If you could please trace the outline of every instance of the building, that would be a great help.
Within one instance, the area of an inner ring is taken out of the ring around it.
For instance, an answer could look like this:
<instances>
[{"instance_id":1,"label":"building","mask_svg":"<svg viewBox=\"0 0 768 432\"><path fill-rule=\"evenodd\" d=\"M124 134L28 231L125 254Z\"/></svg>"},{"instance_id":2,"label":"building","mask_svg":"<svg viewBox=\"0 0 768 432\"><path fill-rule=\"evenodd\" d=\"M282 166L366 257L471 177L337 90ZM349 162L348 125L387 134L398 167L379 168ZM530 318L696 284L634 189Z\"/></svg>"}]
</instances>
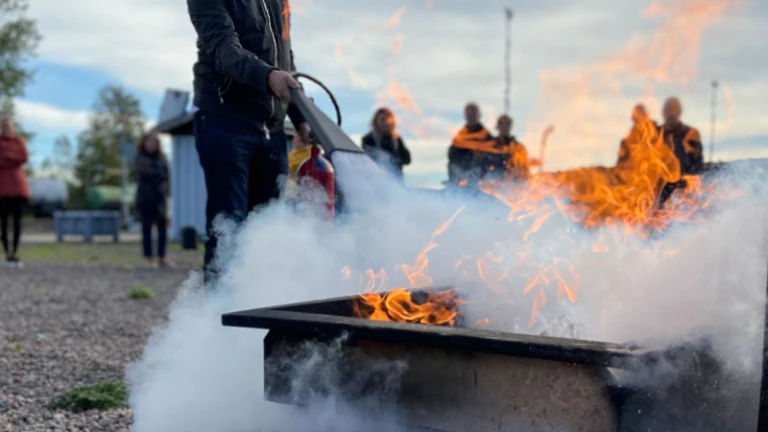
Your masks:
<instances>
[{"instance_id":1,"label":"building","mask_svg":"<svg viewBox=\"0 0 768 432\"><path fill-rule=\"evenodd\" d=\"M154 132L171 135L171 161L170 172L171 204L170 208L171 218L171 226L169 234L170 238L178 241L182 229L190 226L195 228L200 235L205 235L205 207L207 195L203 174L195 144L195 139L193 133L193 113L185 111L180 114L163 120L153 128ZM294 132L292 125L286 123L286 132L291 140Z\"/></svg>"}]
</instances>

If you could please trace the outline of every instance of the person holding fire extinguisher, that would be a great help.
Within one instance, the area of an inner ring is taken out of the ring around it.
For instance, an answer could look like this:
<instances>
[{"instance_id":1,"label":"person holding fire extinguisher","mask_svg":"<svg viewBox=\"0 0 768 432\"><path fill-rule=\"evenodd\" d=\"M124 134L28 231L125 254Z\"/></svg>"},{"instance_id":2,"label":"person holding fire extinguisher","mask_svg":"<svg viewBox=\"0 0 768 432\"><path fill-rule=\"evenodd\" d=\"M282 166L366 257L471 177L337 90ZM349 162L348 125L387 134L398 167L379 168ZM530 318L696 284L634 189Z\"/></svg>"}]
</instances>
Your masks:
<instances>
[{"instance_id":1,"label":"person holding fire extinguisher","mask_svg":"<svg viewBox=\"0 0 768 432\"><path fill-rule=\"evenodd\" d=\"M308 141L310 128L295 105L290 104L290 91L301 88L290 72L295 70L290 37L290 9L289 0L187 0L188 12L198 37L198 57L194 67L194 105L198 108L194 120L194 134L207 189L206 220L207 241L205 246L204 277L206 288L211 288L220 271L219 263L227 258L216 257L218 234L213 223L220 216L239 222L243 221L250 210L280 197L280 180L287 172L287 138L283 129L284 119L288 115L304 141Z\"/></svg>"}]
</instances>

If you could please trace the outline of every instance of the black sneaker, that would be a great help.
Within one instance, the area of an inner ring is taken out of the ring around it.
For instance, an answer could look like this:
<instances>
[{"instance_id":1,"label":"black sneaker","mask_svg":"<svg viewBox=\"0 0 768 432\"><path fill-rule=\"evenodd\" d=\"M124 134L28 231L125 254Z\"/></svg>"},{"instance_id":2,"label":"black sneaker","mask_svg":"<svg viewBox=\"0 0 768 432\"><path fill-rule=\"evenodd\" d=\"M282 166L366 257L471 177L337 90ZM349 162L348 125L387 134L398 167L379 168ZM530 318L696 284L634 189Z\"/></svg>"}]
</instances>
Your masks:
<instances>
[{"instance_id":1,"label":"black sneaker","mask_svg":"<svg viewBox=\"0 0 768 432\"><path fill-rule=\"evenodd\" d=\"M20 259L16 256L9 258L9 260L11 264L12 267L19 268L23 268L23 264Z\"/></svg>"}]
</instances>

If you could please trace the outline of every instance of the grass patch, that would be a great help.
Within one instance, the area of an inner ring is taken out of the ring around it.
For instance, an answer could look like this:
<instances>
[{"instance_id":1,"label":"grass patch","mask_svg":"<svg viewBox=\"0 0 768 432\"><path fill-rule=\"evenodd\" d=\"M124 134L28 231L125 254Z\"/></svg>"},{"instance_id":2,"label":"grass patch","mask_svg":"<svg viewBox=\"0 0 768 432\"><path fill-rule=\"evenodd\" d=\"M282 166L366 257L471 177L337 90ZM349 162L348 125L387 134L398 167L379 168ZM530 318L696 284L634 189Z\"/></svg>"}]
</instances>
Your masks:
<instances>
[{"instance_id":1,"label":"grass patch","mask_svg":"<svg viewBox=\"0 0 768 432\"><path fill-rule=\"evenodd\" d=\"M85 263L120 266L136 266L145 264L140 243L132 242L121 243L97 242L89 244L78 242L64 242L62 243L43 243L23 244L20 250L21 257L24 261L33 262L74 264L79 263ZM168 256L180 265L186 265L198 266L202 264L203 250L187 251L182 250L179 243L168 243Z\"/></svg>"},{"instance_id":2,"label":"grass patch","mask_svg":"<svg viewBox=\"0 0 768 432\"><path fill-rule=\"evenodd\" d=\"M145 285L138 284L131 287L128 293L129 298L135 300L152 300L155 296L154 290L150 287Z\"/></svg>"},{"instance_id":3,"label":"grass patch","mask_svg":"<svg viewBox=\"0 0 768 432\"><path fill-rule=\"evenodd\" d=\"M54 409L60 409L75 413L78 413L89 410L107 410L127 407L127 391L123 383L119 382L105 382L92 386L79 387L61 395L55 399L52 405Z\"/></svg>"}]
</instances>

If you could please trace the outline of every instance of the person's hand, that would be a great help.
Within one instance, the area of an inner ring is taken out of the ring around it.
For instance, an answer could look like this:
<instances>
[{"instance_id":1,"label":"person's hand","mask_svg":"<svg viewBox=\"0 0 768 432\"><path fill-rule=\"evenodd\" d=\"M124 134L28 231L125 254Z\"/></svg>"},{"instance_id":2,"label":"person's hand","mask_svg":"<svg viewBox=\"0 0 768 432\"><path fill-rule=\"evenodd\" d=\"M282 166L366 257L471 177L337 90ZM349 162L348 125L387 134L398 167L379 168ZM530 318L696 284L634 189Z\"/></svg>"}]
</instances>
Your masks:
<instances>
[{"instance_id":1,"label":"person's hand","mask_svg":"<svg viewBox=\"0 0 768 432\"><path fill-rule=\"evenodd\" d=\"M298 127L296 132L301 141L306 144L311 144L311 128L307 122L302 122Z\"/></svg>"},{"instance_id":2,"label":"person's hand","mask_svg":"<svg viewBox=\"0 0 768 432\"><path fill-rule=\"evenodd\" d=\"M291 100L290 89L299 89L301 88L300 84L296 81L290 73L277 69L273 69L268 76L268 83L270 88L275 95L282 100L289 103Z\"/></svg>"}]
</instances>

